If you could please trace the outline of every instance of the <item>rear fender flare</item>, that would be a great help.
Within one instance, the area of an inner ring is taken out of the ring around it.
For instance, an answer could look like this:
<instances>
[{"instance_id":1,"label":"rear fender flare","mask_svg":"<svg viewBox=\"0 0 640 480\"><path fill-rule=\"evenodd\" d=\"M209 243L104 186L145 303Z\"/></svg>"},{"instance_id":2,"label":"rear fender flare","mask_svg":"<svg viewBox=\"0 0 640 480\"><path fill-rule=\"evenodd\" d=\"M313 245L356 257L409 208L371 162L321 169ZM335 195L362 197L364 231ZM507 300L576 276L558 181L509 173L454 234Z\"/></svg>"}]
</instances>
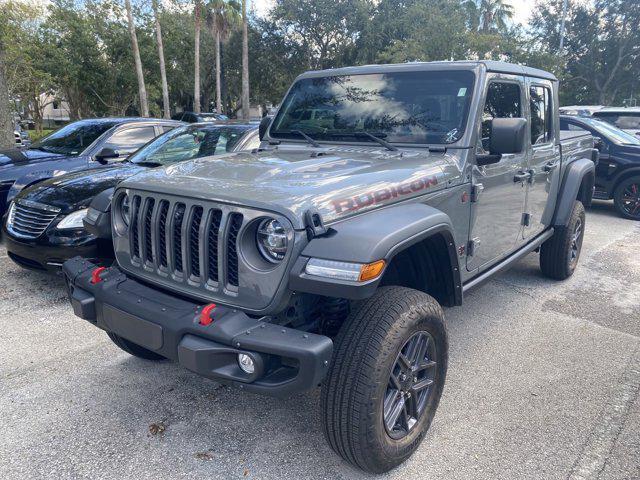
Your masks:
<instances>
[{"instance_id":1,"label":"rear fender flare","mask_svg":"<svg viewBox=\"0 0 640 480\"><path fill-rule=\"evenodd\" d=\"M567 168L562 181L562 185L553 223L554 226L564 226L567 224L573 209L574 202L578 199L581 187L585 178L589 179L588 191L584 192L587 207L590 202L593 195L593 189L595 177L595 167L594 162L590 159L582 158L571 163Z\"/></svg>"}]
</instances>

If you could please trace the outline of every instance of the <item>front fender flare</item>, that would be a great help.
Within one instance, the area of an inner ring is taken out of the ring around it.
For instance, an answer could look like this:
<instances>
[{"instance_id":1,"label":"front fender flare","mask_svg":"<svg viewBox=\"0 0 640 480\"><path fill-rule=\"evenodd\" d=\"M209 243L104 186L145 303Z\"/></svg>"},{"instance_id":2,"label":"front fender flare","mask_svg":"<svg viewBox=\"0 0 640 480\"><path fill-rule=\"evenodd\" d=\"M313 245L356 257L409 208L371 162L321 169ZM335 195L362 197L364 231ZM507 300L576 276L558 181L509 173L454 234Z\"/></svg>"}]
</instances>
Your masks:
<instances>
[{"instance_id":1,"label":"front fender flare","mask_svg":"<svg viewBox=\"0 0 640 480\"><path fill-rule=\"evenodd\" d=\"M462 293L459 263L451 219L443 212L428 205L413 203L383 209L346 219L331 226L327 235L313 239L304 249L291 270L289 285L292 290L322 295L353 299L366 298L373 294L381 278L363 283L330 279L307 275L305 271L306 262L311 257L346 262L369 263L384 259L388 265L395 255L417 243L433 235L442 235L446 242L453 281L454 303L458 306L462 301Z\"/></svg>"},{"instance_id":2,"label":"front fender flare","mask_svg":"<svg viewBox=\"0 0 640 480\"><path fill-rule=\"evenodd\" d=\"M582 158L571 163L567 168L563 177L562 184L553 222L553 226L564 226L567 224L572 211L574 203L578 198L583 181L589 174L591 177L591 182L588 187L589 191L585 194L588 195L587 207L593 195L593 186L595 178L595 163L590 159Z\"/></svg>"}]
</instances>

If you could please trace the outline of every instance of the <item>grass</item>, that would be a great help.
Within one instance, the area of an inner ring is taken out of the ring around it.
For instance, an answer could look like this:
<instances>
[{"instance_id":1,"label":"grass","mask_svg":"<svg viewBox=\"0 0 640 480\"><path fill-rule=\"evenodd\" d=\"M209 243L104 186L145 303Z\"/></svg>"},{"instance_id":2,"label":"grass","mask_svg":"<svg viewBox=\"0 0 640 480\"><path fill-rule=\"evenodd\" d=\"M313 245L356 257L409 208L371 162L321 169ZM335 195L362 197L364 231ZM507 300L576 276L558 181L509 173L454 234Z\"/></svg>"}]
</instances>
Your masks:
<instances>
[{"instance_id":1,"label":"grass","mask_svg":"<svg viewBox=\"0 0 640 480\"><path fill-rule=\"evenodd\" d=\"M31 141L34 142L55 131L54 129L43 129L40 133L36 130L30 130L28 131Z\"/></svg>"}]
</instances>

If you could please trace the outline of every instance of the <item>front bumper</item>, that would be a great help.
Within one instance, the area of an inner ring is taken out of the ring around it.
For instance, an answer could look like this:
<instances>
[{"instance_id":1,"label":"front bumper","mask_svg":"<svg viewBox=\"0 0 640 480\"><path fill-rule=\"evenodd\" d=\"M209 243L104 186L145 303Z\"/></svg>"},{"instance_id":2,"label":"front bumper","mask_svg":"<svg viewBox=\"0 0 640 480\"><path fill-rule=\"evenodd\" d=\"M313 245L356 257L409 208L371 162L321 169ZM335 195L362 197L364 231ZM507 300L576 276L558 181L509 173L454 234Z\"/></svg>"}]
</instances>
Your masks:
<instances>
[{"instance_id":1,"label":"front bumper","mask_svg":"<svg viewBox=\"0 0 640 480\"><path fill-rule=\"evenodd\" d=\"M6 228L6 224L3 224L2 233L2 240L5 245L9 257L16 263L25 268L55 272L59 272L62 265L65 261L79 255L101 264L111 264L113 260L113 249L111 243L103 240L97 240L91 236L85 234L74 238L70 237L66 239L58 237L54 237L47 232L43 236L36 239L19 239L11 235Z\"/></svg>"},{"instance_id":2,"label":"front bumper","mask_svg":"<svg viewBox=\"0 0 640 480\"><path fill-rule=\"evenodd\" d=\"M96 265L77 256L63 264L63 270L75 314L108 332L112 332L145 348L177 362L194 372L222 383L236 386L254 392L278 396L283 396L313 388L321 382L327 372L333 349L333 342L327 337L280 326L251 317L240 311L219 305L213 311L213 322L206 326L200 324L200 314L204 305L192 302L150 287L128 277L115 266L103 272L99 283L91 284L91 275ZM251 356L256 366L254 374L247 374L238 367L237 358L240 352Z\"/></svg>"}]
</instances>

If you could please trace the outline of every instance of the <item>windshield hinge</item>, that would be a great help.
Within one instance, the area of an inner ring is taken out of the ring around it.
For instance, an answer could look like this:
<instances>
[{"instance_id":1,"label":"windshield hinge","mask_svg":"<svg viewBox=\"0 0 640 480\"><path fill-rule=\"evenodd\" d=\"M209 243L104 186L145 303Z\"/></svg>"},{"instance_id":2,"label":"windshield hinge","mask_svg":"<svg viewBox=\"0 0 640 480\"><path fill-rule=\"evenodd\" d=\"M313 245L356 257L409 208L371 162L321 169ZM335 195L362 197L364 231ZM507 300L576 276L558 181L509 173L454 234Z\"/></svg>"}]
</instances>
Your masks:
<instances>
[{"instance_id":1,"label":"windshield hinge","mask_svg":"<svg viewBox=\"0 0 640 480\"><path fill-rule=\"evenodd\" d=\"M308 209L304 214L304 220L305 228L307 233L308 241L316 237L321 236L327 233L327 229L324 225L322 218L320 214L317 210L313 209Z\"/></svg>"}]
</instances>

